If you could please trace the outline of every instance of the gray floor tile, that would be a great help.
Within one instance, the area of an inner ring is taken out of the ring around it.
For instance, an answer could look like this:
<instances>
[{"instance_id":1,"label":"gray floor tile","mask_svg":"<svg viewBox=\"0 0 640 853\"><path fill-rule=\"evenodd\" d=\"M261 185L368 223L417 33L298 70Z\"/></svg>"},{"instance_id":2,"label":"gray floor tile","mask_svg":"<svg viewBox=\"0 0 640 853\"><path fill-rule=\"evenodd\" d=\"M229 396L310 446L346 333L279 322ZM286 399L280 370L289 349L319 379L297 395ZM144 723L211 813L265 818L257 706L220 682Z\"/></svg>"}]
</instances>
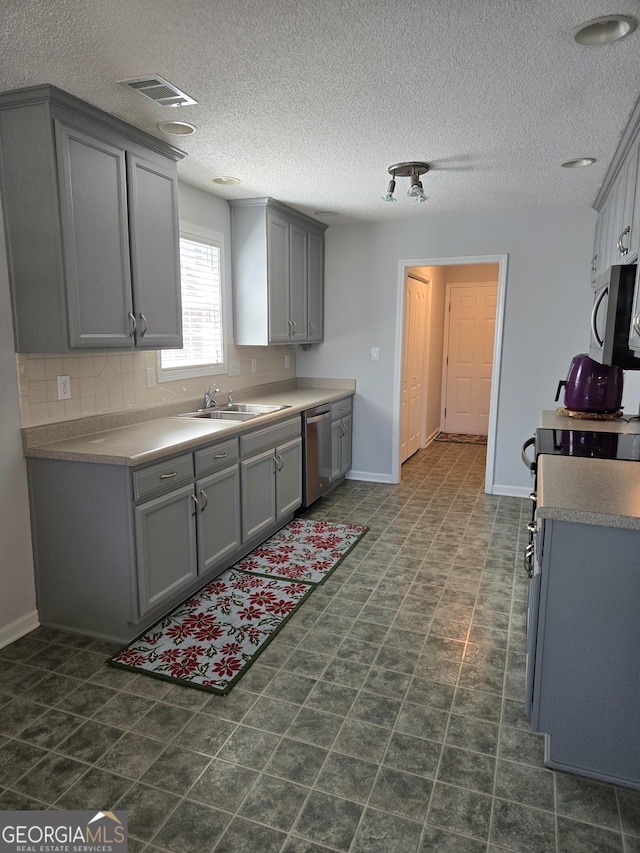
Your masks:
<instances>
[{"instance_id":1,"label":"gray floor tile","mask_svg":"<svg viewBox=\"0 0 640 853\"><path fill-rule=\"evenodd\" d=\"M280 736L273 733L251 728L240 724L218 751L217 758L259 770L263 768L280 742Z\"/></svg>"},{"instance_id":2,"label":"gray floor tile","mask_svg":"<svg viewBox=\"0 0 640 853\"><path fill-rule=\"evenodd\" d=\"M214 849L216 853L261 853L277 853L281 850L283 843L286 839L286 835L280 831L251 822L242 818L235 817L223 836Z\"/></svg>"},{"instance_id":3,"label":"gray floor tile","mask_svg":"<svg viewBox=\"0 0 640 853\"><path fill-rule=\"evenodd\" d=\"M177 853L202 853L210 850L220 838L232 819L232 815L217 809L201 804L188 801L181 802L155 836L153 843L159 847Z\"/></svg>"},{"instance_id":4,"label":"gray floor tile","mask_svg":"<svg viewBox=\"0 0 640 853\"><path fill-rule=\"evenodd\" d=\"M568 774L556 773L555 777L556 785L556 801L558 814L571 819L598 825L616 831L621 830L615 789L611 785L598 784L595 780L584 779Z\"/></svg>"},{"instance_id":5,"label":"gray floor tile","mask_svg":"<svg viewBox=\"0 0 640 853\"><path fill-rule=\"evenodd\" d=\"M352 853L411 853L418 849L422 827L420 823L398 816L367 808L363 816L351 849Z\"/></svg>"},{"instance_id":6,"label":"gray floor tile","mask_svg":"<svg viewBox=\"0 0 640 853\"><path fill-rule=\"evenodd\" d=\"M623 853L622 835L620 833L582 823L559 816L557 829L559 849L566 853Z\"/></svg>"},{"instance_id":7,"label":"gray floor tile","mask_svg":"<svg viewBox=\"0 0 640 853\"><path fill-rule=\"evenodd\" d=\"M426 826L422 842L418 853L485 853L486 847L485 842L456 834L431 826Z\"/></svg>"},{"instance_id":8,"label":"gray floor tile","mask_svg":"<svg viewBox=\"0 0 640 853\"><path fill-rule=\"evenodd\" d=\"M314 783L316 788L331 794L358 802L365 803L373 785L378 771L378 765L358 758L331 751Z\"/></svg>"},{"instance_id":9,"label":"gray floor tile","mask_svg":"<svg viewBox=\"0 0 640 853\"><path fill-rule=\"evenodd\" d=\"M175 809L178 802L174 795L147 786L136 782L118 801L117 809L127 811L128 833L144 841L149 841Z\"/></svg>"},{"instance_id":10,"label":"gray floor tile","mask_svg":"<svg viewBox=\"0 0 640 853\"><path fill-rule=\"evenodd\" d=\"M295 833L316 842L344 851L348 850L353 839L363 810L362 806L353 802L332 796L319 791L312 791L302 810L294 827Z\"/></svg>"},{"instance_id":11,"label":"gray floor tile","mask_svg":"<svg viewBox=\"0 0 640 853\"><path fill-rule=\"evenodd\" d=\"M287 737L328 748L332 745L343 723L343 718L335 715L311 708L303 707L286 731Z\"/></svg>"},{"instance_id":12,"label":"gray floor tile","mask_svg":"<svg viewBox=\"0 0 640 853\"><path fill-rule=\"evenodd\" d=\"M434 789L427 822L431 825L486 841L488 837L492 798L480 793L436 782Z\"/></svg>"},{"instance_id":13,"label":"gray floor tile","mask_svg":"<svg viewBox=\"0 0 640 853\"><path fill-rule=\"evenodd\" d=\"M492 756L444 745L438 773L438 780L444 782L488 794L493 794L496 761Z\"/></svg>"},{"instance_id":14,"label":"gray floor tile","mask_svg":"<svg viewBox=\"0 0 640 853\"><path fill-rule=\"evenodd\" d=\"M554 775L551 771L537 768L530 765L498 760L497 767L495 795L506 800L511 800L523 804L550 811L554 810Z\"/></svg>"},{"instance_id":15,"label":"gray floor tile","mask_svg":"<svg viewBox=\"0 0 640 853\"><path fill-rule=\"evenodd\" d=\"M90 763L94 763L124 735L123 730L92 721L86 721L58 746L58 751L76 759Z\"/></svg>"},{"instance_id":16,"label":"gray floor tile","mask_svg":"<svg viewBox=\"0 0 640 853\"><path fill-rule=\"evenodd\" d=\"M389 767L382 767L375 782L368 805L412 819L423 821L426 816L433 787L433 782L429 779L411 774Z\"/></svg>"},{"instance_id":17,"label":"gray floor tile","mask_svg":"<svg viewBox=\"0 0 640 853\"><path fill-rule=\"evenodd\" d=\"M86 772L88 766L79 762L50 752L44 759L13 785L14 790L36 799L49 803L53 803Z\"/></svg>"},{"instance_id":18,"label":"gray floor tile","mask_svg":"<svg viewBox=\"0 0 640 853\"><path fill-rule=\"evenodd\" d=\"M396 732L391 737L384 758L383 763L388 766L431 779L435 778L442 748L440 743L413 737Z\"/></svg>"},{"instance_id":19,"label":"gray floor tile","mask_svg":"<svg viewBox=\"0 0 640 853\"><path fill-rule=\"evenodd\" d=\"M198 779L209 764L211 759L207 756L188 750L170 744L151 765L141 777L142 783L164 789L183 796Z\"/></svg>"},{"instance_id":20,"label":"gray floor tile","mask_svg":"<svg viewBox=\"0 0 640 853\"><path fill-rule=\"evenodd\" d=\"M328 751L318 746L285 737L280 743L271 757L265 768L265 772L302 785L312 785L320 769L326 758Z\"/></svg>"},{"instance_id":21,"label":"gray floor tile","mask_svg":"<svg viewBox=\"0 0 640 853\"><path fill-rule=\"evenodd\" d=\"M189 799L199 801L227 811L235 812L258 776L256 771L236 765L214 759L191 789L189 793Z\"/></svg>"},{"instance_id":22,"label":"gray floor tile","mask_svg":"<svg viewBox=\"0 0 640 853\"><path fill-rule=\"evenodd\" d=\"M65 792L56 802L56 807L68 810L89 810L97 808L101 810L113 810L117 801L135 784L129 779L95 768L89 768L86 773Z\"/></svg>"},{"instance_id":23,"label":"gray floor tile","mask_svg":"<svg viewBox=\"0 0 640 853\"><path fill-rule=\"evenodd\" d=\"M502 846L520 853L547 853L555 847L555 822L553 814L533 809L526 806L497 799L495 803L491 831L491 842L498 846Z\"/></svg>"},{"instance_id":24,"label":"gray floor tile","mask_svg":"<svg viewBox=\"0 0 640 853\"><path fill-rule=\"evenodd\" d=\"M239 810L239 814L247 818L280 830L287 831L292 827L305 800L309 793L309 789L285 780L264 774L255 781Z\"/></svg>"}]
</instances>

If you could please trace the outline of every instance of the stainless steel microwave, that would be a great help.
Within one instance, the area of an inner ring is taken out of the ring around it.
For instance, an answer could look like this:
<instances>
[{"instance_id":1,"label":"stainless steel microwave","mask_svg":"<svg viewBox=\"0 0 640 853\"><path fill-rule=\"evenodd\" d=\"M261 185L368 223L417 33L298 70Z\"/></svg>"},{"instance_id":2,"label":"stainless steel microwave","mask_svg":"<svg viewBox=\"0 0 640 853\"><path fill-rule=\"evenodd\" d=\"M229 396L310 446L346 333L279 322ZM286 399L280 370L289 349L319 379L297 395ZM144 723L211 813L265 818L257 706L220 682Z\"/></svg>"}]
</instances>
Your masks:
<instances>
[{"instance_id":1,"label":"stainless steel microwave","mask_svg":"<svg viewBox=\"0 0 640 853\"><path fill-rule=\"evenodd\" d=\"M629 346L628 341L633 312L633 302L637 264L613 265L592 284L593 295L589 355L594 360L602 364L615 365L623 369L640 370L640 358Z\"/></svg>"}]
</instances>

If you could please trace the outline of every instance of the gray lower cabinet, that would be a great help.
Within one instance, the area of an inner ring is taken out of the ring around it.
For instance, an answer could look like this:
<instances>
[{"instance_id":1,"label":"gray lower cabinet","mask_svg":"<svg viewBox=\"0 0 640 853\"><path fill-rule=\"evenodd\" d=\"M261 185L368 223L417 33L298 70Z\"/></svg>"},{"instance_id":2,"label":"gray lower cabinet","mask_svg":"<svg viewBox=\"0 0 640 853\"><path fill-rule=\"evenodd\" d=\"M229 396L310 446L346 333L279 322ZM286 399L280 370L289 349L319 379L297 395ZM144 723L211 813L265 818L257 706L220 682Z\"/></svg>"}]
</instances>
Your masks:
<instances>
[{"instance_id":1,"label":"gray lower cabinet","mask_svg":"<svg viewBox=\"0 0 640 853\"><path fill-rule=\"evenodd\" d=\"M232 242L235 342L240 345L297 344L323 341L324 333L324 224L282 203L270 198L231 200L232 226Z\"/></svg>"},{"instance_id":2,"label":"gray lower cabinet","mask_svg":"<svg viewBox=\"0 0 640 853\"><path fill-rule=\"evenodd\" d=\"M203 574L225 563L227 559L238 551L241 545L240 488L240 477L238 465L234 465L197 481L196 486L198 504L197 523L197 533L199 574Z\"/></svg>"},{"instance_id":3,"label":"gray lower cabinet","mask_svg":"<svg viewBox=\"0 0 640 853\"><path fill-rule=\"evenodd\" d=\"M352 464L352 398L349 397L332 404L332 413L331 439L332 447L332 464L331 481L332 485L341 480L350 469Z\"/></svg>"},{"instance_id":4,"label":"gray lower cabinet","mask_svg":"<svg viewBox=\"0 0 640 853\"><path fill-rule=\"evenodd\" d=\"M550 767L640 789L640 751L637 747L637 720L640 703L640 680L637 673L640 656L640 584L638 580L638 554L640 550L640 531L546 519L538 543L539 560L537 578L529 604L528 690L533 730L545 733L545 764Z\"/></svg>"},{"instance_id":5,"label":"gray lower cabinet","mask_svg":"<svg viewBox=\"0 0 640 853\"><path fill-rule=\"evenodd\" d=\"M134 511L139 614L142 618L173 595L198 576L198 555L196 547L196 519L193 486L190 484L137 506Z\"/></svg>"},{"instance_id":6,"label":"gray lower cabinet","mask_svg":"<svg viewBox=\"0 0 640 853\"><path fill-rule=\"evenodd\" d=\"M243 544L256 542L270 529L285 522L302 503L302 443L300 418L296 418L278 425L260 430L241 437L240 445L241 449L242 537Z\"/></svg>"},{"instance_id":7,"label":"gray lower cabinet","mask_svg":"<svg viewBox=\"0 0 640 853\"><path fill-rule=\"evenodd\" d=\"M122 642L130 641L171 609L290 520L302 501L302 445L300 416L279 423L133 469L126 466L29 457L28 466L38 610L41 624Z\"/></svg>"},{"instance_id":8,"label":"gray lower cabinet","mask_svg":"<svg viewBox=\"0 0 640 853\"><path fill-rule=\"evenodd\" d=\"M183 345L178 250L177 162L183 152L49 85L0 94L0 177L17 352L64 352L78 348L169 348Z\"/></svg>"}]
</instances>

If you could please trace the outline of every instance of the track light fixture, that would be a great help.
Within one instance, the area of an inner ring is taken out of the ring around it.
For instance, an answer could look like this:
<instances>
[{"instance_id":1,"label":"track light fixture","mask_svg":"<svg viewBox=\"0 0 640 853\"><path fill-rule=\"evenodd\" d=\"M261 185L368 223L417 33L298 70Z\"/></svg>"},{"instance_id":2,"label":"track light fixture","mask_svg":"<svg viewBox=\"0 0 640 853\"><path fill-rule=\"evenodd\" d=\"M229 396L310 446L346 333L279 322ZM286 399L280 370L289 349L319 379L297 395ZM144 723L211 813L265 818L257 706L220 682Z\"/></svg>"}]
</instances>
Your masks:
<instances>
[{"instance_id":1,"label":"track light fixture","mask_svg":"<svg viewBox=\"0 0 640 853\"><path fill-rule=\"evenodd\" d=\"M392 177L389 182L386 195L380 196L383 200L391 202L397 201L393 194L396 186L396 177L409 177L411 182L407 195L415 200L416 203L421 203L427 200L428 196L424 193L424 189L420 177L431 169L428 163L419 161L410 161L392 165L387 170Z\"/></svg>"}]
</instances>

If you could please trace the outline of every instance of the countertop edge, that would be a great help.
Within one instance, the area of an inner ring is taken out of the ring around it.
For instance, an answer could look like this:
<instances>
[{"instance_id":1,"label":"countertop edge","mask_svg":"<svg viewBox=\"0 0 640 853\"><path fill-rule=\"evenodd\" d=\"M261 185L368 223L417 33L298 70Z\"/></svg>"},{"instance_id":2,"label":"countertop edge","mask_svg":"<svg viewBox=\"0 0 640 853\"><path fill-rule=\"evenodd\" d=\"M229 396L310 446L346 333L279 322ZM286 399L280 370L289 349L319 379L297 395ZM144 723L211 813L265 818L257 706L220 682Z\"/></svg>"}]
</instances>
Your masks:
<instances>
[{"instance_id":1,"label":"countertop edge","mask_svg":"<svg viewBox=\"0 0 640 853\"><path fill-rule=\"evenodd\" d=\"M28 458L50 459L134 467L174 456L182 452L196 450L201 447L277 423L318 405L329 404L355 394L355 388L342 385L334 387L318 387L314 385L305 385L275 394L254 395L249 399L245 397L242 402L267 403L281 401L287 396L301 391L308 392L312 398L302 403L292 404L286 409L264 415L245 422L230 422L228 427L220 428L217 422L209 422L211 431L147 451L130 455L108 453L104 454L75 449L72 443L80 444L94 436L112 433L143 423L159 425L168 420L173 420L178 415L166 415L87 433L40 444L28 445L23 448L23 455ZM197 419L200 424L207 424L206 419Z\"/></svg>"}]
</instances>

